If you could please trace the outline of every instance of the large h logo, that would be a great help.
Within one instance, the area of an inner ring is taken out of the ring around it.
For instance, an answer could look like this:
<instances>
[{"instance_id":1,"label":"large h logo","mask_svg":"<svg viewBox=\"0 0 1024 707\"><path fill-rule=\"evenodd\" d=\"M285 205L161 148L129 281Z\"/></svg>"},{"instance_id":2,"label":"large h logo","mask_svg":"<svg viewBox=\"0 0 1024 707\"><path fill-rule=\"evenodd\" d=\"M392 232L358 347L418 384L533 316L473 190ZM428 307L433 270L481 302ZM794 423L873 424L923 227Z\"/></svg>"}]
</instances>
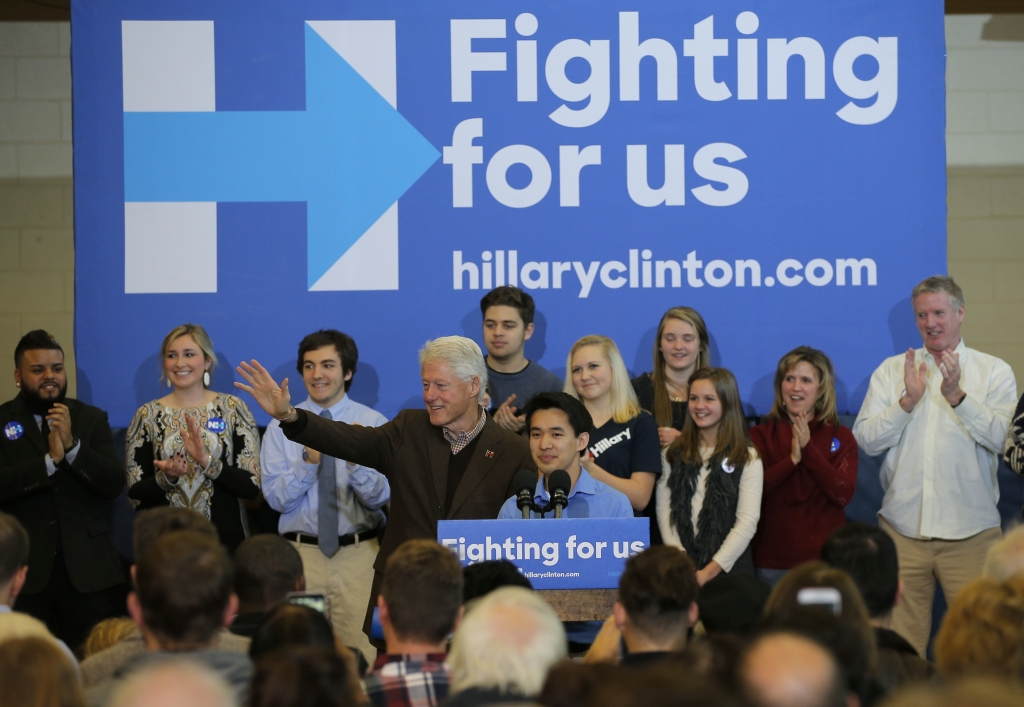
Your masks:
<instances>
[{"instance_id":1,"label":"large h logo","mask_svg":"<svg viewBox=\"0 0 1024 707\"><path fill-rule=\"evenodd\" d=\"M307 277L309 290L398 290L398 199L440 155L396 109L395 21L326 21L305 23L306 103L305 111L216 111L213 21L126 21L122 23L125 199L125 293L217 292L217 202L301 201L307 204Z\"/></svg>"}]
</instances>

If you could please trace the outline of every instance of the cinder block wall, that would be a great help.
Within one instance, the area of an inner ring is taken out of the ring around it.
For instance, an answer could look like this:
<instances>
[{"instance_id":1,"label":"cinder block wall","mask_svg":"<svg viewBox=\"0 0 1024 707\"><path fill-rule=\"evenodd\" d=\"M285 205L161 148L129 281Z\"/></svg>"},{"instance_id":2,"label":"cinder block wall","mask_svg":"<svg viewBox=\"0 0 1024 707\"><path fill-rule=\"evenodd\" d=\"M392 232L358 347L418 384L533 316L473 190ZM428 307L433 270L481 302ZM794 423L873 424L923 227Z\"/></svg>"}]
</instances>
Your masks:
<instances>
[{"instance_id":1,"label":"cinder block wall","mask_svg":"<svg viewBox=\"0 0 1024 707\"><path fill-rule=\"evenodd\" d=\"M68 23L0 23L0 400L10 399L16 392L12 376L14 347L23 332L44 327L59 339L66 352L69 369L69 391L73 395L76 390L73 337L74 283L70 46L70 29Z\"/></svg>"},{"instance_id":2,"label":"cinder block wall","mask_svg":"<svg viewBox=\"0 0 1024 707\"><path fill-rule=\"evenodd\" d=\"M968 307L963 336L970 346L1001 356L1012 365L1024 392L1024 31L1024 15L946 17L947 69L948 267L964 288ZM68 355L72 395L75 390L73 338L74 280L73 275L70 38L69 25L59 23L0 23L0 401L15 395L12 377L2 371L14 369L11 354L18 338L27 330L44 327L59 337Z\"/></svg>"}]
</instances>

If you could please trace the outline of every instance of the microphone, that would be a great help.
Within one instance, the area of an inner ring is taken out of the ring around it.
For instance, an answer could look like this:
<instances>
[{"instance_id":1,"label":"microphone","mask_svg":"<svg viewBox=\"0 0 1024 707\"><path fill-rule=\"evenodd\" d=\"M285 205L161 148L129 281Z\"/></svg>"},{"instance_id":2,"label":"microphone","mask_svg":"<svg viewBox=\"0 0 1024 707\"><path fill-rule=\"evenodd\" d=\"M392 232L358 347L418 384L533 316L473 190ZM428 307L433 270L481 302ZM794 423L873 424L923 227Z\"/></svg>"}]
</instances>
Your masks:
<instances>
[{"instance_id":1,"label":"microphone","mask_svg":"<svg viewBox=\"0 0 1024 707\"><path fill-rule=\"evenodd\" d=\"M526 469L521 469L515 476L513 482L513 486L517 500L517 506L522 510L522 519L530 519L530 512L534 506L533 501L534 491L536 487L537 479L536 473Z\"/></svg>"},{"instance_id":2,"label":"microphone","mask_svg":"<svg viewBox=\"0 0 1024 707\"><path fill-rule=\"evenodd\" d=\"M568 473L563 470L556 470L550 474L548 481L548 488L554 510L554 518L561 518L563 509L567 506L569 493L571 488L571 479Z\"/></svg>"}]
</instances>

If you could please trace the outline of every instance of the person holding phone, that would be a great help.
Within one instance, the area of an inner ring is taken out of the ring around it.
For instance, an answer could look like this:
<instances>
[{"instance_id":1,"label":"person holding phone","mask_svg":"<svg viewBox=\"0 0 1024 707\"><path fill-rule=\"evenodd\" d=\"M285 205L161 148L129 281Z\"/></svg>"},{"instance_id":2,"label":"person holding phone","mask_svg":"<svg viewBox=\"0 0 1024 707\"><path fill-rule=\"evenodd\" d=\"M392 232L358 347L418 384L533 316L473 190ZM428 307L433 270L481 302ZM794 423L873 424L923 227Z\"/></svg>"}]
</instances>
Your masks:
<instances>
[{"instance_id":1,"label":"person holding phone","mask_svg":"<svg viewBox=\"0 0 1024 707\"><path fill-rule=\"evenodd\" d=\"M665 544L681 547L688 553L696 566L698 583L702 586L723 572L753 573L750 543L756 529L760 511L764 468L756 450L749 442L736 380L731 372L723 368L706 367L697 370L689 380L688 416L681 433L665 452L658 496L657 518Z\"/></svg>"},{"instance_id":2,"label":"person holding phone","mask_svg":"<svg viewBox=\"0 0 1024 707\"><path fill-rule=\"evenodd\" d=\"M196 324L183 324L171 330L161 346L162 379L171 390L166 396L142 406L134 416L126 434L125 453L129 486L128 497L136 509L169 506L183 507L198 512L213 523L222 542L232 553L248 535L245 503L260 497L260 437L254 418L245 403L235 396L209 390L210 376L217 362L212 343L204 328Z\"/></svg>"}]
</instances>

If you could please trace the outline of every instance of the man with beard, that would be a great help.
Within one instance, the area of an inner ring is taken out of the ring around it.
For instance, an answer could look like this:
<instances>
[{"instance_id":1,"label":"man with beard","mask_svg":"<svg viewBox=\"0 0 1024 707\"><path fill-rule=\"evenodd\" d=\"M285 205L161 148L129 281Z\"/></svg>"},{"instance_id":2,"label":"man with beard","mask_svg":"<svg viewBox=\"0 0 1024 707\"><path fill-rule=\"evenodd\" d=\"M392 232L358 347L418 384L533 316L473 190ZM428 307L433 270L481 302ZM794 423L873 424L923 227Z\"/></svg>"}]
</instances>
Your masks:
<instances>
[{"instance_id":1,"label":"man with beard","mask_svg":"<svg viewBox=\"0 0 1024 707\"><path fill-rule=\"evenodd\" d=\"M125 582L121 564L111 537L108 515L110 503L124 490L126 474L116 455L106 412L65 396L67 385L63 352L58 342L46 331L34 330L23 336L16 348L14 378L20 394L0 407L0 509L16 517L30 533L29 573L15 608L44 621L52 633L72 647L79 645L94 624L123 610L112 588Z\"/></svg>"}]
</instances>

